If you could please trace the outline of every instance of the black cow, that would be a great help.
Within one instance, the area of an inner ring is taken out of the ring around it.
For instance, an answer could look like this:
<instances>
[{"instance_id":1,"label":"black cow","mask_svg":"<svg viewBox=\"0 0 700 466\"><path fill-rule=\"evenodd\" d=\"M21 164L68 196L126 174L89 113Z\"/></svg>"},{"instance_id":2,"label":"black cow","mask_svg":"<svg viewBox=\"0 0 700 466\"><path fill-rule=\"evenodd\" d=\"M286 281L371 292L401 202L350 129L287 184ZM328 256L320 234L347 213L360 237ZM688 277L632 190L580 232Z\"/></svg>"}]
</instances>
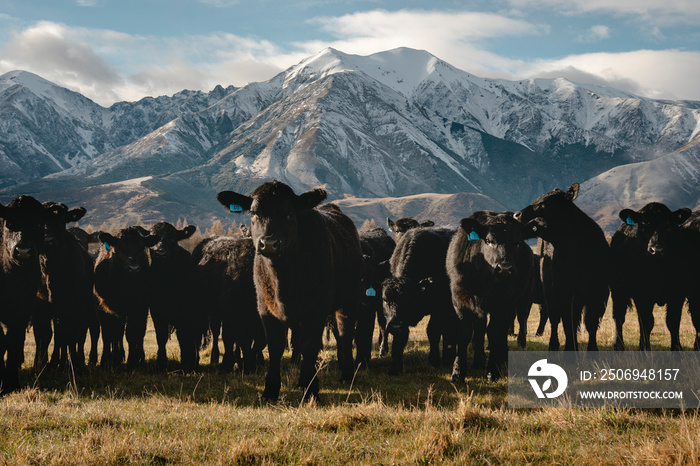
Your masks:
<instances>
[{"instance_id":1,"label":"black cow","mask_svg":"<svg viewBox=\"0 0 700 466\"><path fill-rule=\"evenodd\" d=\"M132 368L145 363L144 340L146 329L149 305L149 293L151 286L149 278L149 263L146 248L154 246L160 238L154 235L149 235L147 230L139 226L121 229L116 237L108 233L100 232L98 236L103 245L96 260L95 271L95 292L99 307L103 342L103 351L100 365L118 365L124 360L123 340L125 328L129 350L127 365Z\"/></svg>"},{"instance_id":2,"label":"black cow","mask_svg":"<svg viewBox=\"0 0 700 466\"><path fill-rule=\"evenodd\" d=\"M168 222L159 222L150 228L150 234L159 238L159 242L149 249L150 259L150 310L156 335L158 348L157 355L157 367L163 371L167 366L167 358L166 345L170 335L171 328L175 329L180 349L180 359L182 368L185 372L196 370L199 362L199 349L206 326L206 315L199 312L195 305L194 295L195 287L194 263L191 254L177 243L192 236L196 230L196 226L191 225L178 229Z\"/></svg>"},{"instance_id":3,"label":"black cow","mask_svg":"<svg viewBox=\"0 0 700 466\"><path fill-rule=\"evenodd\" d=\"M465 375L467 348L473 336L475 366L482 367L485 362L484 337L488 334L490 353L487 368L488 375L493 379L501 377L501 366L507 362L507 341L509 325L517 314L527 314L532 303L533 281L533 252L525 242L524 227L514 219L512 212L499 213L480 211L461 221L459 229L452 239L447 254L446 267L449 278L453 306L462 328L451 378L453 383L463 382Z\"/></svg>"},{"instance_id":4,"label":"black cow","mask_svg":"<svg viewBox=\"0 0 700 466\"><path fill-rule=\"evenodd\" d=\"M694 344L694 351L700 350L700 211L694 211L691 215L681 227L683 231L688 250L686 256L686 269L688 272L686 283L687 288L688 308L696 333Z\"/></svg>"},{"instance_id":5,"label":"black cow","mask_svg":"<svg viewBox=\"0 0 700 466\"><path fill-rule=\"evenodd\" d=\"M258 308L253 277L255 250L252 239L242 228L234 237L217 236L204 239L193 251L195 266L198 304L209 318L212 339L211 364L218 365L220 356L218 342L220 331L223 331L224 354L221 368L226 371L231 371L237 362L245 373L255 372L258 363L264 362L262 351L267 345ZM242 352L242 360L237 356Z\"/></svg>"},{"instance_id":6,"label":"black cow","mask_svg":"<svg viewBox=\"0 0 700 466\"><path fill-rule=\"evenodd\" d=\"M37 344L35 366L42 367L46 360L48 348L51 337L51 319L54 323L55 339L51 365L59 367L67 367L69 357L73 369L80 370L84 367L85 361L84 347L86 335L89 327L94 328L97 316L93 291L94 283L94 267L93 258L75 237L67 231L66 224L79 221L87 211L82 207L71 209L61 203L47 202L43 204L45 212L45 229L43 241L40 250L40 259L42 275L42 285L38 295L43 302L43 320L37 313L33 323L35 338ZM99 333L91 332L91 348L89 362L96 365L98 354L97 348Z\"/></svg>"},{"instance_id":7,"label":"black cow","mask_svg":"<svg viewBox=\"0 0 700 466\"><path fill-rule=\"evenodd\" d=\"M683 208L673 212L664 204L653 202L647 204L638 211L627 209L622 210L619 215L622 223L612 238L611 247L613 262L613 278L611 282L611 290L613 302L613 317L615 321L615 337L614 350L624 350L623 327L627 310L633 300L636 308L640 327L639 351L650 350L650 334L654 325L653 309L655 304L666 305L666 323L671 335L671 350L681 350L679 331L683 306L686 296L687 271L685 267L688 250L683 232L680 227L691 215L691 209Z\"/></svg>"},{"instance_id":8,"label":"black cow","mask_svg":"<svg viewBox=\"0 0 700 466\"><path fill-rule=\"evenodd\" d=\"M357 362L361 363L369 360L371 352L371 341L374 330L375 317L379 327L379 356L385 356L388 351L388 334L386 330L386 320L383 312L382 295L383 291L382 282L390 276L389 261L395 248L395 242L381 226L367 230L360 230L359 233L361 249L363 254L363 273L362 288L359 313L355 339L357 348Z\"/></svg>"},{"instance_id":9,"label":"black cow","mask_svg":"<svg viewBox=\"0 0 700 466\"><path fill-rule=\"evenodd\" d=\"M429 356L429 364L438 367L442 364L450 364L454 361L457 324L450 297L449 282L446 272L445 263L448 247L455 230L449 228L428 227L412 229L406 232L398 242L390 260L391 277L383 281L383 303L388 332L393 335L391 373L395 375L403 372L403 352L409 336L409 327L414 327L427 315L431 316L427 328L427 333L430 345ZM441 359L439 345L442 336L443 342L443 353Z\"/></svg>"},{"instance_id":10,"label":"black cow","mask_svg":"<svg viewBox=\"0 0 700 466\"><path fill-rule=\"evenodd\" d=\"M398 243L403 235L409 230L415 228L426 227L430 227L434 226L434 222L429 220L421 223L414 219L415 218L406 217L398 219L396 222L392 221L388 216L387 219L387 224L390 232L393 232L394 238L395 243Z\"/></svg>"},{"instance_id":11,"label":"black cow","mask_svg":"<svg viewBox=\"0 0 700 466\"><path fill-rule=\"evenodd\" d=\"M0 390L5 393L19 388L19 370L24 360L24 346L26 330L36 302L36 296L41 280L41 275L38 257L38 249L43 239L44 210L40 202L29 196L19 196L5 206L0 204L0 228L2 232L0 252L0 293L3 303L0 307L0 380Z\"/></svg>"},{"instance_id":12,"label":"black cow","mask_svg":"<svg viewBox=\"0 0 700 466\"><path fill-rule=\"evenodd\" d=\"M270 360L263 398L273 400L278 398L281 385L280 363L286 344L287 327L298 333L297 340L301 346L302 363L298 384L306 390L304 397L318 397L318 379L316 375L316 363L327 315L335 313L338 336L338 357L342 381L351 381L354 374L352 343L361 283L362 257L357 230L353 222L334 205L329 204L316 208L326 197L325 189L314 189L297 196L288 185L272 180L255 189L250 197L228 191L219 193L217 197L220 203L234 211L250 211L252 237L256 252L254 263L254 276L259 311L266 333Z\"/></svg>"},{"instance_id":13,"label":"black cow","mask_svg":"<svg viewBox=\"0 0 700 466\"><path fill-rule=\"evenodd\" d=\"M552 255L541 257L541 275L546 306L549 313L551 332L549 349L556 352L559 348L558 327L562 321L566 338L565 351L578 351L577 334L585 307L585 325L589 335L587 350L597 350L597 331L608 301L611 263L610 249L603 232L596 222L577 207L573 202L578 197L579 183L574 183L566 192L556 189L541 196L524 209L514 214L515 218L532 230L532 234L540 237L552 245Z\"/></svg>"}]
</instances>

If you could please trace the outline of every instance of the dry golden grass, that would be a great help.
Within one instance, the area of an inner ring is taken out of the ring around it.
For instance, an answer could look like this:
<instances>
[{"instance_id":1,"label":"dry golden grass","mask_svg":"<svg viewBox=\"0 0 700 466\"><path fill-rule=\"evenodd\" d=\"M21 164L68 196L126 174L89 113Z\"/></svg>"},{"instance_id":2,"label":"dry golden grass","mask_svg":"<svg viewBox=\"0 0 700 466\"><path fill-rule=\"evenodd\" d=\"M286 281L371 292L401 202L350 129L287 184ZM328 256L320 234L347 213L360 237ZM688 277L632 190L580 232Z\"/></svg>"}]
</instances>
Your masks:
<instances>
[{"instance_id":1,"label":"dry golden grass","mask_svg":"<svg viewBox=\"0 0 700 466\"><path fill-rule=\"evenodd\" d=\"M351 386L340 384L332 344L322 353L320 373L322 406L300 404L301 395L294 385L299 372L285 360L281 401L265 406L258 400L264 384L264 371L246 377L239 373L221 374L207 367L209 351L201 353L205 366L199 374L181 374L174 360L169 372L155 372L155 337L150 326L147 336L148 367L138 371L89 369L75 377L67 373L34 373L29 364L21 374L27 388L0 399L0 464L481 464L697 464L700 460L700 420L698 413L675 410L582 409L511 410L507 408L507 381L487 382L480 371L469 372L465 386L451 385L447 368L440 370L429 367L424 327L413 330L407 350L404 376L388 377L389 358L374 359L368 370L360 370ZM669 340L661 308L656 310L657 324L652 335L654 349L668 351ZM533 337L539 315L535 309L529 320L529 349L545 349L549 336ZM598 338L602 351L612 348L612 318L608 309ZM636 315L631 311L626 325L627 345L631 350L637 346ZM686 349L692 348L694 333L688 314L683 314L682 341ZM34 356L31 335L27 340L27 362ZM169 342L169 357L177 359L176 342ZM516 350L515 339L510 340L511 349Z\"/></svg>"}]
</instances>

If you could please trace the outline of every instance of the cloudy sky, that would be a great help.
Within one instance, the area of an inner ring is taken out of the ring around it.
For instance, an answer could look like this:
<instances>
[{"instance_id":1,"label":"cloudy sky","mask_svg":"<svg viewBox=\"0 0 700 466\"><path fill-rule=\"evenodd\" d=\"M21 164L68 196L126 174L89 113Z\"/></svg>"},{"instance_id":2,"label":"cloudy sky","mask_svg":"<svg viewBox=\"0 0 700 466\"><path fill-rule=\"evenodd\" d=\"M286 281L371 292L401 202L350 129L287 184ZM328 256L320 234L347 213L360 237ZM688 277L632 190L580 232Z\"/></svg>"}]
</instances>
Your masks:
<instances>
[{"instance_id":1,"label":"cloudy sky","mask_svg":"<svg viewBox=\"0 0 700 466\"><path fill-rule=\"evenodd\" d=\"M700 0L473 0L469 1L357 0L0 0L0 74L21 68L81 93L106 106L121 100L136 100L145 96L169 95L184 89L210 90L218 84L240 86L253 81L264 81L297 62L329 46L350 54L366 55L403 46L426 50L453 65L478 76L512 79L535 77L566 77L573 81L607 85L652 98L700 100Z\"/></svg>"}]
</instances>

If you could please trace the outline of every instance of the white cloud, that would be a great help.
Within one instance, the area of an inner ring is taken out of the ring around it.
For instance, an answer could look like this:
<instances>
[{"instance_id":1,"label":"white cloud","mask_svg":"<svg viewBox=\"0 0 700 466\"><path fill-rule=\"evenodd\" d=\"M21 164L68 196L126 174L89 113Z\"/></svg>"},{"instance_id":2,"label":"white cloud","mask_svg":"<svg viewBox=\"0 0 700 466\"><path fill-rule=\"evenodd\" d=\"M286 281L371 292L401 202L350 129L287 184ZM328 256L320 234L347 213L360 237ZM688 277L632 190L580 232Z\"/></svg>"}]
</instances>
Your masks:
<instances>
[{"instance_id":1,"label":"white cloud","mask_svg":"<svg viewBox=\"0 0 700 466\"><path fill-rule=\"evenodd\" d=\"M609 13L619 15L629 15L641 18L652 23L659 24L695 23L700 17L700 2L696 0L571 0L506 0L513 6L517 8L540 8L551 9L570 14L597 12Z\"/></svg>"},{"instance_id":2,"label":"white cloud","mask_svg":"<svg viewBox=\"0 0 700 466\"><path fill-rule=\"evenodd\" d=\"M569 56L559 60L544 61L528 64L517 70L518 74L534 77L565 77L573 81L609 86L651 98L700 100L700 94L697 87L697 77L700 73L700 52L694 52L674 50L639 50L639 51L620 53L595 53Z\"/></svg>"},{"instance_id":3,"label":"white cloud","mask_svg":"<svg viewBox=\"0 0 700 466\"><path fill-rule=\"evenodd\" d=\"M590 28L583 34L578 37L579 42L589 43L596 42L606 39L610 37L610 30L608 26L602 25L595 25Z\"/></svg>"}]
</instances>

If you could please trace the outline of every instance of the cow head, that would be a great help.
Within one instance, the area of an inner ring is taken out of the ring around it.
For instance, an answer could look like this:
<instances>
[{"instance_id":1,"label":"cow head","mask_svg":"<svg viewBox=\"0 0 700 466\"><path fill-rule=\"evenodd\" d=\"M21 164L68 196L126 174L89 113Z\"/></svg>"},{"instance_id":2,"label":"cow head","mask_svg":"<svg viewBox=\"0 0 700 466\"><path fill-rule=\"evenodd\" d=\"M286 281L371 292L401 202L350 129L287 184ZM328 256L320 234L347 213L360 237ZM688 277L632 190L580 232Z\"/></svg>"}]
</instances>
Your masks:
<instances>
[{"instance_id":1,"label":"cow head","mask_svg":"<svg viewBox=\"0 0 700 466\"><path fill-rule=\"evenodd\" d=\"M394 239L397 244L403 235L409 230L414 228L425 227L429 227L434 226L434 222L428 221L421 223L414 219L406 217L398 219L396 222L392 221L388 216L387 219L387 224L390 231L394 233Z\"/></svg>"},{"instance_id":2,"label":"cow head","mask_svg":"<svg viewBox=\"0 0 700 466\"><path fill-rule=\"evenodd\" d=\"M623 223L619 228L626 236L635 237L644 243L648 254L654 257L663 257L677 244L680 227L691 215L692 211L687 208L682 208L672 212L668 207L661 203L653 202L646 205L638 211L627 209L621 210L619 216Z\"/></svg>"},{"instance_id":3,"label":"cow head","mask_svg":"<svg viewBox=\"0 0 700 466\"><path fill-rule=\"evenodd\" d=\"M65 235L70 234L66 228L67 224L79 221L85 215L86 211L85 207L80 207L69 210L65 204L54 202L46 202L42 204L43 206L45 215L44 226L43 244L42 249L45 252L55 251L64 241Z\"/></svg>"},{"instance_id":4,"label":"cow head","mask_svg":"<svg viewBox=\"0 0 700 466\"><path fill-rule=\"evenodd\" d=\"M426 277L417 282L405 278L391 277L382 282L382 292L383 310L387 325L387 329L392 335L408 331L409 327L416 326L425 315L425 309L432 304L430 297L434 295L433 290L436 285L432 277Z\"/></svg>"},{"instance_id":5,"label":"cow head","mask_svg":"<svg viewBox=\"0 0 700 466\"><path fill-rule=\"evenodd\" d=\"M529 233L528 237L538 236L548 240L545 236L551 235L566 229L566 222L571 218L570 213L576 208L573 202L577 197L579 192L579 183L573 183L566 192L557 188L539 197L528 206L514 214L514 218L518 221L528 226Z\"/></svg>"},{"instance_id":6,"label":"cow head","mask_svg":"<svg viewBox=\"0 0 700 466\"><path fill-rule=\"evenodd\" d=\"M220 203L234 212L250 211L251 217L251 235L255 245L256 253L273 260L283 257L285 253L296 241L298 216L320 204L327 196L326 191L319 188L308 191L300 195L296 195L290 187L278 181L270 181L255 189L250 197L229 191L220 192L217 197Z\"/></svg>"},{"instance_id":7,"label":"cow head","mask_svg":"<svg viewBox=\"0 0 700 466\"><path fill-rule=\"evenodd\" d=\"M111 258L117 263L119 267L129 273L134 274L142 273L148 266L148 259L145 249L156 245L160 239L158 235L152 235L146 230L139 226L133 226L121 230L116 237L108 233L101 232L98 234L99 240L104 244L104 249L101 254L106 258Z\"/></svg>"},{"instance_id":8,"label":"cow head","mask_svg":"<svg viewBox=\"0 0 700 466\"><path fill-rule=\"evenodd\" d=\"M0 205L0 217L2 221L2 243L5 250L3 254L11 260L18 263L31 261L37 257L38 249L43 237L44 212L41 204L31 196L20 196L13 200L6 206Z\"/></svg>"},{"instance_id":9,"label":"cow head","mask_svg":"<svg viewBox=\"0 0 700 466\"><path fill-rule=\"evenodd\" d=\"M179 247L178 242L186 239L192 236L196 230L196 226L188 225L182 229L178 229L171 224L166 222L159 222L150 228L150 235L160 237L159 241L151 247L150 252L152 260L167 259L172 256L173 252Z\"/></svg>"},{"instance_id":10,"label":"cow head","mask_svg":"<svg viewBox=\"0 0 700 466\"><path fill-rule=\"evenodd\" d=\"M516 266L517 260L524 248L528 248L524 241L527 227L517 222L511 212L498 213L481 211L461 220L458 240L462 241L465 246L471 244L478 245L479 256L491 274L499 278L504 278L514 276L519 272Z\"/></svg>"}]
</instances>

